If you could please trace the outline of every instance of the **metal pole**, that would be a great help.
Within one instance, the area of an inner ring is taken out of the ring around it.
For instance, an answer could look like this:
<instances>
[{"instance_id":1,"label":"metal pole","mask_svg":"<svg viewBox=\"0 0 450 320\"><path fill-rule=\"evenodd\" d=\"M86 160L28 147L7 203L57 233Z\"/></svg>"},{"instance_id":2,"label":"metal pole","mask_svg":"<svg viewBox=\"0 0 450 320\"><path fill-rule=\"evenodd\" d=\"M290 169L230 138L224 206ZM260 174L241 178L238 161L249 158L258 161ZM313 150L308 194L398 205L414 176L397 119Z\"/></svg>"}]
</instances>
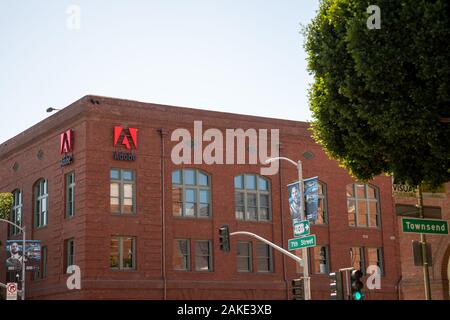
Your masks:
<instances>
[{"instance_id":1,"label":"metal pole","mask_svg":"<svg viewBox=\"0 0 450 320\"><path fill-rule=\"evenodd\" d=\"M293 259L301 264L303 262L301 258L293 254L279 246L264 238L253 233L245 231L237 231L229 234L231 235L229 236L238 235L246 235L251 236L265 243L273 248L278 251L284 254Z\"/></svg>"},{"instance_id":2,"label":"metal pole","mask_svg":"<svg viewBox=\"0 0 450 320\"><path fill-rule=\"evenodd\" d=\"M26 236L25 225L22 230L23 236L22 263L22 286L21 290L22 296L22 300L25 300L25 286L26 268L26 262L25 264L26 256Z\"/></svg>"},{"instance_id":3,"label":"metal pole","mask_svg":"<svg viewBox=\"0 0 450 320\"><path fill-rule=\"evenodd\" d=\"M304 282L305 300L310 300L311 298L310 284L309 271L309 266L307 248L303 247L305 248L302 248L302 257L304 261ZM306 220L304 206L304 192L302 172L302 164L301 160L298 160L297 166L298 172L298 176L300 192L301 201L300 202L300 214L301 220Z\"/></svg>"},{"instance_id":4,"label":"metal pole","mask_svg":"<svg viewBox=\"0 0 450 320\"><path fill-rule=\"evenodd\" d=\"M420 236L420 240L422 256L423 273L424 277L425 299L427 300L431 300L431 293L429 273L428 267L426 238L425 234L421 233ZM424 219L423 201L422 187L419 185L417 189L417 195L419 214L420 219Z\"/></svg>"}]
</instances>

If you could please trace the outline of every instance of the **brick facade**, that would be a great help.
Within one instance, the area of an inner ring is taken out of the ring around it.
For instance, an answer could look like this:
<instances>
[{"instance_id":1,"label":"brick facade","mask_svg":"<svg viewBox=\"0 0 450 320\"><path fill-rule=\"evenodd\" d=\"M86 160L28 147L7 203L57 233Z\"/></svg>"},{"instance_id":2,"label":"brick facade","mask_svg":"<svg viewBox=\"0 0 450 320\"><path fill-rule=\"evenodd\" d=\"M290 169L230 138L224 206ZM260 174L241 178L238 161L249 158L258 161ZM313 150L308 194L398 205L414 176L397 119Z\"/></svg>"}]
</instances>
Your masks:
<instances>
[{"instance_id":1,"label":"brick facade","mask_svg":"<svg viewBox=\"0 0 450 320\"><path fill-rule=\"evenodd\" d=\"M286 248L288 239L293 238L286 185L296 180L298 171L290 163L281 162L279 174L270 176L272 220L268 222L247 222L235 220L233 177L245 173L259 173L260 166L253 164L227 165L174 165L170 157L172 148L176 143L170 141L171 133L178 128L185 128L192 132L194 120L202 120L204 132L207 128L217 128L223 131L228 128L280 129L280 155L296 160L303 160L303 177L317 176L327 187L328 225L313 225L311 234L316 234L318 244L328 246L330 270L351 266L349 249L353 246L383 248L383 275L380 290L365 290L367 299L398 299L398 286L401 275L398 231L399 227L391 194L391 178L380 176L369 182L379 190L381 211L381 228L361 228L349 227L347 212L346 185L354 182L347 172L332 161L312 139L306 123L166 106L93 96L86 96L0 146L0 192L10 192L19 187L23 192L23 210L29 238L40 240L42 245L48 248L48 276L44 279L33 281L27 280L27 296L36 299L291 299L291 280L299 277L294 261L273 251L273 272L262 274L256 272L240 273L236 271L236 241L254 241L244 236L232 237L230 253L219 251L218 230L221 225L228 224L232 232L237 230L254 232ZM212 216L207 219L174 217L172 213L172 170L183 167L201 169L211 176ZM173 271L173 241L178 238L212 240L213 272ZM133 169L136 173L136 194L137 214L133 216L110 214L110 184L109 173L111 168ZM110 270L110 242L113 235L136 236L136 271ZM135 162L113 160L113 127L117 125L138 128L138 146ZM41 177L49 180L49 204L48 225L40 229L32 228L33 185ZM82 269L82 290L68 290L65 283L68 275L64 274L64 239L75 238L75 263ZM76 173L76 212L74 218L68 219L64 216L65 193L65 174L72 171ZM61 156L59 149L59 134L69 129L74 129L75 140L72 165L60 167ZM312 299L328 299L329 292L328 274L312 274ZM0 225L0 240L6 241L6 225ZM302 155L308 150L315 156L310 161ZM0 278L3 283L7 275L2 264ZM7 255L2 249L0 258L3 262Z\"/></svg>"}]
</instances>

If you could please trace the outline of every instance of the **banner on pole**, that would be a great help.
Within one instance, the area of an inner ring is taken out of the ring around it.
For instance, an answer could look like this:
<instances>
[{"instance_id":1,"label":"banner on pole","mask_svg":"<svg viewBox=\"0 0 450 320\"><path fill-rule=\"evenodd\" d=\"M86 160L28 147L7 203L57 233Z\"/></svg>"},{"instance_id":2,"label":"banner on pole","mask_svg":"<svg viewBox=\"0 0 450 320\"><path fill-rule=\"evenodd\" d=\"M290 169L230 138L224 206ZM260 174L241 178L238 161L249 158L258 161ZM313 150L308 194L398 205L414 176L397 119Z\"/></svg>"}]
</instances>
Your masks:
<instances>
[{"instance_id":1,"label":"banner on pole","mask_svg":"<svg viewBox=\"0 0 450 320\"><path fill-rule=\"evenodd\" d=\"M300 209L301 205L301 201L304 201L304 207L306 218L306 220L316 222L318 215L318 177L311 177L303 180L304 188L304 195L305 196L301 197L300 190L300 185L298 181L287 185L288 189L290 214L293 224L301 220L301 213Z\"/></svg>"},{"instance_id":2,"label":"banner on pole","mask_svg":"<svg viewBox=\"0 0 450 320\"><path fill-rule=\"evenodd\" d=\"M18 271L22 269L22 263L25 256L26 271L32 271L39 270L40 266L41 252L41 246L39 240L29 240L25 241L25 253L24 253L22 240L8 240L6 243L6 252L10 255L6 260L6 269L9 271Z\"/></svg>"}]
</instances>

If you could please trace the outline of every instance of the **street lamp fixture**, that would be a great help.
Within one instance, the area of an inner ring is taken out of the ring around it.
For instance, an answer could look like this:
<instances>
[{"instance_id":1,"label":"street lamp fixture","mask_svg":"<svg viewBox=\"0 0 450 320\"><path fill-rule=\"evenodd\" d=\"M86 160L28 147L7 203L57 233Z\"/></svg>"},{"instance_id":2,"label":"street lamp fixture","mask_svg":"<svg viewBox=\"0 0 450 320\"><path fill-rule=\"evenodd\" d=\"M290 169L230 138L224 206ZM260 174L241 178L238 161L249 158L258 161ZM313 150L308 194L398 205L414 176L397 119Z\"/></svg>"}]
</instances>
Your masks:
<instances>
[{"instance_id":1,"label":"street lamp fixture","mask_svg":"<svg viewBox=\"0 0 450 320\"><path fill-rule=\"evenodd\" d=\"M57 110L61 110L62 109L52 108L54 107L50 107L46 109L46 113L47 112L49 113Z\"/></svg>"}]
</instances>

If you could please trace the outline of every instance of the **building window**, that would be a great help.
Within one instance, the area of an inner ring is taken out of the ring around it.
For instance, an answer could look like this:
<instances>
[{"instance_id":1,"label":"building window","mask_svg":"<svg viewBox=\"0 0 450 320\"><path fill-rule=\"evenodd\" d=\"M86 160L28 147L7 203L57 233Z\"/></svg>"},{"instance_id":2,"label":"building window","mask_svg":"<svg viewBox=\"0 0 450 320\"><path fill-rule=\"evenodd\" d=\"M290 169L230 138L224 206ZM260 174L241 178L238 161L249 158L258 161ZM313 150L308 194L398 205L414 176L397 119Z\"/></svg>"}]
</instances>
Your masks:
<instances>
[{"instance_id":1,"label":"building window","mask_svg":"<svg viewBox=\"0 0 450 320\"><path fill-rule=\"evenodd\" d=\"M256 248L256 252L257 272L264 273L272 272L273 270L272 252L272 248L266 244L261 242L257 242Z\"/></svg>"},{"instance_id":2,"label":"building window","mask_svg":"<svg viewBox=\"0 0 450 320\"><path fill-rule=\"evenodd\" d=\"M269 180L260 176L251 174L247 174L238 176L234 177L235 199L235 211L236 219L250 221L269 221L271 218L271 210L270 187Z\"/></svg>"},{"instance_id":3,"label":"building window","mask_svg":"<svg viewBox=\"0 0 450 320\"><path fill-rule=\"evenodd\" d=\"M13 193L13 205L12 207L10 221L21 227L22 227L22 210L23 204L22 191L20 190L15 190ZM15 235L20 234L20 229L12 225L9 226L10 233L10 237Z\"/></svg>"},{"instance_id":4,"label":"building window","mask_svg":"<svg viewBox=\"0 0 450 320\"><path fill-rule=\"evenodd\" d=\"M329 272L329 264L328 251L328 247L324 246L316 246L312 248L313 254L313 266L314 273L319 274L328 274Z\"/></svg>"},{"instance_id":5,"label":"building window","mask_svg":"<svg viewBox=\"0 0 450 320\"><path fill-rule=\"evenodd\" d=\"M112 213L125 214L136 214L135 187L135 175L134 171L130 170L120 169L111 169L110 174L110 207Z\"/></svg>"},{"instance_id":6,"label":"building window","mask_svg":"<svg viewBox=\"0 0 450 320\"><path fill-rule=\"evenodd\" d=\"M211 216L210 177L206 174L199 170L193 169L180 169L172 172L172 201L173 215L176 216L191 217L206 218Z\"/></svg>"},{"instance_id":7,"label":"building window","mask_svg":"<svg viewBox=\"0 0 450 320\"><path fill-rule=\"evenodd\" d=\"M350 226L365 227L378 227L380 223L379 203L377 190L373 187L367 184L355 183L347 185L346 189L348 210L348 220Z\"/></svg>"},{"instance_id":8,"label":"building window","mask_svg":"<svg viewBox=\"0 0 450 320\"><path fill-rule=\"evenodd\" d=\"M72 172L68 174L67 173L65 181L66 185L66 218L70 218L74 216L75 212L75 174L76 173Z\"/></svg>"},{"instance_id":9,"label":"building window","mask_svg":"<svg viewBox=\"0 0 450 320\"><path fill-rule=\"evenodd\" d=\"M211 241L205 240L198 240L200 241L195 241L195 265L196 271L212 271L212 264L211 245Z\"/></svg>"},{"instance_id":10,"label":"building window","mask_svg":"<svg viewBox=\"0 0 450 320\"><path fill-rule=\"evenodd\" d=\"M318 187L318 211L317 220L312 222L314 224L327 224L328 222L327 201L327 191L326 184L322 183L319 182Z\"/></svg>"},{"instance_id":11,"label":"building window","mask_svg":"<svg viewBox=\"0 0 450 320\"><path fill-rule=\"evenodd\" d=\"M189 247L190 245L189 240L185 239L175 239L174 243L174 247L173 262L174 270L183 271L189 271L190 269L190 251Z\"/></svg>"},{"instance_id":12,"label":"building window","mask_svg":"<svg viewBox=\"0 0 450 320\"><path fill-rule=\"evenodd\" d=\"M110 245L110 269L127 270L136 269L136 260L135 256L136 248L136 237L112 237Z\"/></svg>"},{"instance_id":13,"label":"building window","mask_svg":"<svg viewBox=\"0 0 450 320\"><path fill-rule=\"evenodd\" d=\"M364 248L360 247L352 247L350 250L351 262L351 266L353 266L356 270L360 270L364 275L365 273L365 269L364 252Z\"/></svg>"},{"instance_id":14,"label":"building window","mask_svg":"<svg viewBox=\"0 0 450 320\"><path fill-rule=\"evenodd\" d=\"M64 242L65 249L64 247L64 273L66 273L69 266L74 265L74 253L75 255L74 248L74 239L69 239Z\"/></svg>"},{"instance_id":15,"label":"building window","mask_svg":"<svg viewBox=\"0 0 450 320\"><path fill-rule=\"evenodd\" d=\"M42 246L41 249L41 255L40 268L35 270L32 274L32 279L35 280L43 279L47 278L47 267L48 255L48 251L47 246Z\"/></svg>"},{"instance_id":16,"label":"building window","mask_svg":"<svg viewBox=\"0 0 450 320\"><path fill-rule=\"evenodd\" d=\"M35 193L35 213L34 226L37 228L46 226L48 222L48 181L45 179L40 179L35 185L34 191Z\"/></svg>"},{"instance_id":17,"label":"building window","mask_svg":"<svg viewBox=\"0 0 450 320\"><path fill-rule=\"evenodd\" d=\"M246 242L238 241L237 244L237 271L240 272L252 272L252 259L251 246L251 242Z\"/></svg>"},{"instance_id":18,"label":"building window","mask_svg":"<svg viewBox=\"0 0 450 320\"><path fill-rule=\"evenodd\" d=\"M375 265L379 267L381 276L383 276L384 273L382 263L382 249L380 248L369 248L367 249L368 257L368 266L372 266Z\"/></svg>"}]
</instances>

